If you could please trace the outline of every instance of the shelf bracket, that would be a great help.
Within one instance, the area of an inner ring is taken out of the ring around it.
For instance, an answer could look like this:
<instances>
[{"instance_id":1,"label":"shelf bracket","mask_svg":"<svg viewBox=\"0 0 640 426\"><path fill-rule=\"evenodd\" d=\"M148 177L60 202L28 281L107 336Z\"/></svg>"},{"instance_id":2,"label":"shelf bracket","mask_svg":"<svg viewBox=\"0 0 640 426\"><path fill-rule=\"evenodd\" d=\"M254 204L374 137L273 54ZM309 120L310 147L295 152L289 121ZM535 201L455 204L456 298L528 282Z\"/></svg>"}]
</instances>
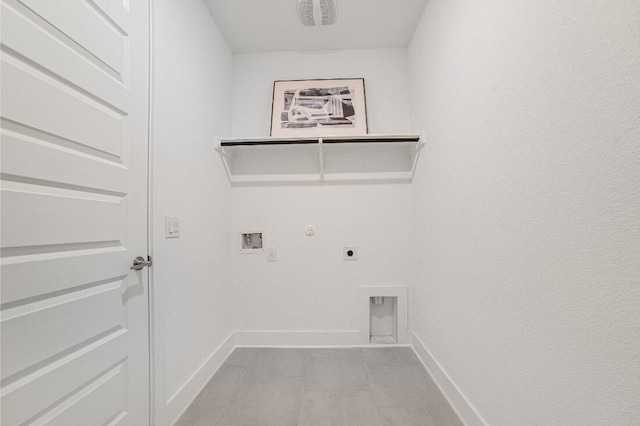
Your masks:
<instances>
[{"instance_id":1,"label":"shelf bracket","mask_svg":"<svg viewBox=\"0 0 640 426\"><path fill-rule=\"evenodd\" d=\"M215 148L216 152L223 157L227 158L229 160L233 160L234 158L226 153L227 152L224 152L223 148L219 146L216 146Z\"/></svg>"},{"instance_id":2,"label":"shelf bracket","mask_svg":"<svg viewBox=\"0 0 640 426\"><path fill-rule=\"evenodd\" d=\"M323 142L323 138L318 138L318 142L319 164L319 175L320 181L324 181L325 179L324 163Z\"/></svg>"},{"instance_id":3,"label":"shelf bracket","mask_svg":"<svg viewBox=\"0 0 640 426\"><path fill-rule=\"evenodd\" d=\"M228 162L233 160L233 158L225 153L221 145L220 140L221 139L218 139L217 146L215 146L215 151L220 155L225 171L230 182L233 182L233 180Z\"/></svg>"},{"instance_id":4,"label":"shelf bracket","mask_svg":"<svg viewBox=\"0 0 640 426\"><path fill-rule=\"evenodd\" d=\"M415 174L418 161L420 153L424 147L425 145L425 133L421 133L420 138L414 150L412 162L411 173L411 181L413 181Z\"/></svg>"}]
</instances>

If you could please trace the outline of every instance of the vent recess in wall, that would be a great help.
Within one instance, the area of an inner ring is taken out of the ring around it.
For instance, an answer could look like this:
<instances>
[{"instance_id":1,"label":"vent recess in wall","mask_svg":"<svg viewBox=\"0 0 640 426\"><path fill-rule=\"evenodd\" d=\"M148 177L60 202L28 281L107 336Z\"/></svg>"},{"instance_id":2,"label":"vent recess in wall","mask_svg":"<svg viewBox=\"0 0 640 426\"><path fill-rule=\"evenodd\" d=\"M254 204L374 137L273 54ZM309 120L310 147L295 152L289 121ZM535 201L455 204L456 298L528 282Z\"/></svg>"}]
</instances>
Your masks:
<instances>
[{"instance_id":1,"label":"vent recess in wall","mask_svg":"<svg viewBox=\"0 0 640 426\"><path fill-rule=\"evenodd\" d=\"M334 23L337 15L337 5L335 0L298 0L298 13L302 23L306 26L311 26L330 25Z\"/></svg>"}]
</instances>

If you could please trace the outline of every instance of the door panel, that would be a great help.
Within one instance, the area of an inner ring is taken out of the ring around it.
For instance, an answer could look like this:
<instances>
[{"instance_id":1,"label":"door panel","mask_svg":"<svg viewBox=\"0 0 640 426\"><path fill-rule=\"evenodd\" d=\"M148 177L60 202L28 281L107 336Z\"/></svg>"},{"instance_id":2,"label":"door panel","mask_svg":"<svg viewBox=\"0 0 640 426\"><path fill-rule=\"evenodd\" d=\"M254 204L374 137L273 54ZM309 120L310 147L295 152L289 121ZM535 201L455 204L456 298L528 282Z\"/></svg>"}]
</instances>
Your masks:
<instances>
[{"instance_id":1,"label":"door panel","mask_svg":"<svg viewBox=\"0 0 640 426\"><path fill-rule=\"evenodd\" d=\"M58 182L65 183L67 188L89 191L93 188L109 187L110 192L121 194L126 193L128 172L124 167L114 166L113 162L106 159L102 161L89 153L84 154L76 149L64 147L62 142L49 143L44 141L45 137L37 135L31 136L24 133L35 133L23 128L26 132L13 131L10 123L4 121L2 132L2 154L0 168L8 181L14 176L21 176L23 182L28 177L33 180L38 179L45 182ZM63 164L67 167L56 169L44 168L40 166L49 162ZM82 180L82 187L75 186L67 182L75 182L75 177L79 172L84 176ZM86 161L88 156L93 161Z\"/></svg>"},{"instance_id":2,"label":"door panel","mask_svg":"<svg viewBox=\"0 0 640 426\"><path fill-rule=\"evenodd\" d=\"M88 54L82 55L74 44L64 37L55 37L56 29L43 20L23 10L27 15L32 15L32 20L12 7L2 4L3 48L22 57L22 60L70 85L75 85L80 90L121 111L127 111L128 92L123 84L123 76L106 66L96 58ZM111 79L105 79L103 74L110 75ZM95 73L99 69L103 73ZM23 37L26 33L30 37ZM8 3L16 3L14 0Z\"/></svg>"},{"instance_id":3,"label":"door panel","mask_svg":"<svg viewBox=\"0 0 640 426\"><path fill-rule=\"evenodd\" d=\"M1 0L1 66L2 80L0 114L1 150L2 241L1 254L2 276L0 318L2 329L1 386L2 424L100 425L105 424L142 425L149 423L148 269L136 272L129 269L134 257L147 254L148 68L148 1L74 0L55 2L48 0Z\"/></svg>"},{"instance_id":4,"label":"door panel","mask_svg":"<svg viewBox=\"0 0 640 426\"><path fill-rule=\"evenodd\" d=\"M126 382L127 370L126 361L123 361L97 377L90 383L81 389L71 398L55 410L48 413L44 418L38 419L33 425L40 425L40 424L65 426L79 424L77 419L91 419L92 423L101 425L112 424L120 424L131 419L126 417L127 413L121 409L126 403Z\"/></svg>"},{"instance_id":5,"label":"door panel","mask_svg":"<svg viewBox=\"0 0 640 426\"><path fill-rule=\"evenodd\" d=\"M122 329L117 333L112 333L88 345L82 350L51 363L51 367L42 374L31 377L13 391L7 394L3 401L3 420L9 424L23 424L28 420L32 413L38 413L44 410L50 405L50 401L57 401L72 393L87 383L90 383L103 372L105 363L116 366L122 359L126 359L126 331Z\"/></svg>"},{"instance_id":6,"label":"door panel","mask_svg":"<svg viewBox=\"0 0 640 426\"><path fill-rule=\"evenodd\" d=\"M28 299L36 299L45 295L63 294L67 289L79 289L85 286L90 286L94 283L105 282L113 279L113 272L127 266L130 261L128 250L114 242L112 247L107 244L84 244L82 249L72 250L78 246L53 247L46 251L44 247L42 253L34 254L35 249L29 247L24 249L25 254L21 255L20 250L16 249L5 257L6 261L2 266L2 305L3 309L26 303Z\"/></svg>"},{"instance_id":7,"label":"door panel","mask_svg":"<svg viewBox=\"0 0 640 426\"><path fill-rule=\"evenodd\" d=\"M20 2L38 17L47 22L67 38L72 40L86 52L122 76L125 59L126 39L125 29L120 27L114 20L115 16L109 16L90 0L65 0L65 13L60 13L60 2L38 0L21 0Z\"/></svg>"},{"instance_id":8,"label":"door panel","mask_svg":"<svg viewBox=\"0 0 640 426\"><path fill-rule=\"evenodd\" d=\"M121 288L125 288L124 279L117 279L112 282L102 283L72 293L56 296L11 309L8 314L3 316L2 333L3 344L11 348L3 353L3 377L8 379L13 375L41 365L61 356L78 345L86 345L96 337L106 332L114 333L126 327L125 315L122 305L122 295Z\"/></svg>"},{"instance_id":9,"label":"door panel","mask_svg":"<svg viewBox=\"0 0 640 426\"><path fill-rule=\"evenodd\" d=\"M58 187L46 186L40 183L36 184L4 180L2 194L4 206L3 213L4 218L2 230L3 243L15 249L27 246L36 247L75 244L87 242L124 242L126 227L126 202L122 196L109 195L85 191L71 190ZM85 219L78 221L72 220L76 215Z\"/></svg>"},{"instance_id":10,"label":"door panel","mask_svg":"<svg viewBox=\"0 0 640 426\"><path fill-rule=\"evenodd\" d=\"M123 113L110 108L54 78L23 63L8 55L4 55L1 68L2 78L1 90L5 99L20 99L20 102L3 102L1 108L3 120L13 122L17 131L20 127L37 129L42 134L54 135L57 139L49 139L45 137L45 141L54 144L56 140L61 139L99 151L110 155L112 161L121 163L125 134L126 117Z\"/></svg>"}]
</instances>

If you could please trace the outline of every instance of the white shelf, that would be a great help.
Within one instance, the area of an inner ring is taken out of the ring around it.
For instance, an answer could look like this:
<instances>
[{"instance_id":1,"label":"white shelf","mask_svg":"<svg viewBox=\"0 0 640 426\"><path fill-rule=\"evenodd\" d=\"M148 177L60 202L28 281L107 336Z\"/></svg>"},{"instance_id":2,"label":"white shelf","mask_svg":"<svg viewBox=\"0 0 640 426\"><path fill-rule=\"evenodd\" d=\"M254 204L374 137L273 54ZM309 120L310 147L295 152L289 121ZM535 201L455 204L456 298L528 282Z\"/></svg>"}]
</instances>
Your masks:
<instances>
[{"instance_id":1,"label":"white shelf","mask_svg":"<svg viewBox=\"0 0 640 426\"><path fill-rule=\"evenodd\" d=\"M393 135L367 135L354 137L266 138L219 138L216 150L220 155L231 184L236 185L249 185L295 183L352 182L411 182L414 174L419 154L424 144L422 134L395 134Z\"/></svg>"}]
</instances>

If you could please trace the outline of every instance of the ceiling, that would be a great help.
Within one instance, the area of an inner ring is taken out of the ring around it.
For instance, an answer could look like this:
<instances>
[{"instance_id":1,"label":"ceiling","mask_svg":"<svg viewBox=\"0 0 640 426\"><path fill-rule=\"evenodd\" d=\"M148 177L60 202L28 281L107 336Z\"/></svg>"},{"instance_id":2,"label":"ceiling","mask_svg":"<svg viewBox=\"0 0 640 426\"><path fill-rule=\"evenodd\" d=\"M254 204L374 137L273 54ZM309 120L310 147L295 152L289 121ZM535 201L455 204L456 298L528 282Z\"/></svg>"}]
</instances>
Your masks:
<instances>
[{"instance_id":1,"label":"ceiling","mask_svg":"<svg viewBox=\"0 0 640 426\"><path fill-rule=\"evenodd\" d=\"M428 0L336 0L338 9L336 22L329 26L314 27L304 26L300 21L297 14L297 0L204 0L219 28L234 53L247 53L285 51L310 51L407 47Z\"/></svg>"}]
</instances>

